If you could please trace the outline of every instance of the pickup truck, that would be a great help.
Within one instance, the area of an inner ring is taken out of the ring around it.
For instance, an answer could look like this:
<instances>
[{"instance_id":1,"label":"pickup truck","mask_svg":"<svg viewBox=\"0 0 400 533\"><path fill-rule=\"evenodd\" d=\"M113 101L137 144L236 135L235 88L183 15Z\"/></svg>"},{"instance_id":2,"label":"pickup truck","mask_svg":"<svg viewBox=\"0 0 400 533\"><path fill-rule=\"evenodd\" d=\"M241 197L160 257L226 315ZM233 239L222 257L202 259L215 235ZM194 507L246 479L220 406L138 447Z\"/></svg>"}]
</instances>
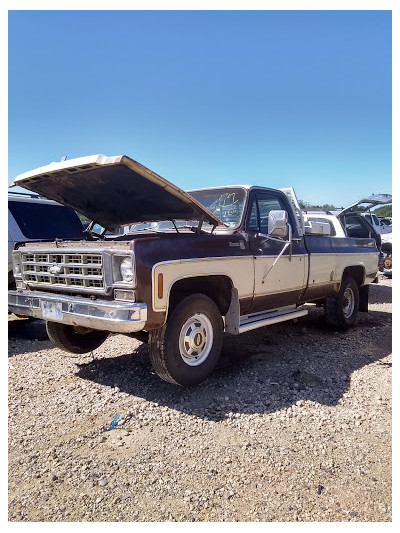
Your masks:
<instances>
[{"instance_id":1,"label":"pickup truck","mask_svg":"<svg viewBox=\"0 0 400 533\"><path fill-rule=\"evenodd\" d=\"M261 327L301 317L309 312L302 304L309 302L323 303L326 320L336 328L348 328L355 323L359 311L368 311L368 284L375 280L378 269L378 252L375 240L370 238L332 237L326 234L321 223L309 221L306 226L293 190L284 191L259 186L241 185L208 188L186 192L129 157L96 155L51 164L20 175L12 183L73 208L94 222L86 229L86 239L22 244L13 253L16 290L9 291L9 309L19 315L34 316L45 320L49 337L56 346L67 352L84 353L94 351L112 331L148 340L151 363L156 373L165 381L182 386L193 386L205 379L216 366L222 348L224 333L235 335ZM107 237L106 231L115 233L122 227L130 228L129 233ZM103 229L93 232L95 223Z\"/></svg>"}]
</instances>

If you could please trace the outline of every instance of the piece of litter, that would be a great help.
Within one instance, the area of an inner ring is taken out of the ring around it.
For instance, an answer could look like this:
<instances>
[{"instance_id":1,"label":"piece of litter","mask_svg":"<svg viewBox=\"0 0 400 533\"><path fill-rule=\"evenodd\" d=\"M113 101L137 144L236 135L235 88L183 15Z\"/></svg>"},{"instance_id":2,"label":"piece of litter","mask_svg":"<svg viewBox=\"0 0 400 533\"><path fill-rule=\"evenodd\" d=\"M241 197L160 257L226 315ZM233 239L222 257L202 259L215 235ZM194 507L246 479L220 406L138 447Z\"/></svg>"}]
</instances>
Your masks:
<instances>
[{"instance_id":1,"label":"piece of litter","mask_svg":"<svg viewBox=\"0 0 400 533\"><path fill-rule=\"evenodd\" d=\"M111 422L110 427L105 431L109 431L112 430L115 426L115 425L120 417L120 415L118 414L116 414Z\"/></svg>"}]
</instances>

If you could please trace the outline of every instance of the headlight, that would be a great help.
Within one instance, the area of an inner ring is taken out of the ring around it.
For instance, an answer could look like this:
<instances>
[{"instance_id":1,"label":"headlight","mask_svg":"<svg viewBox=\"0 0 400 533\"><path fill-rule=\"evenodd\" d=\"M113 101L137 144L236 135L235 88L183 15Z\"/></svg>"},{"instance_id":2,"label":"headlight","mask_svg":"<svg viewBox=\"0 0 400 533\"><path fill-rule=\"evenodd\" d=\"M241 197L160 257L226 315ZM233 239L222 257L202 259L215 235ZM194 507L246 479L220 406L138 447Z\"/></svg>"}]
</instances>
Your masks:
<instances>
[{"instance_id":1,"label":"headlight","mask_svg":"<svg viewBox=\"0 0 400 533\"><path fill-rule=\"evenodd\" d=\"M134 278L134 274L133 269L132 260L130 257L126 257L121 261L120 268L121 274L123 282L132 282Z\"/></svg>"},{"instance_id":2,"label":"headlight","mask_svg":"<svg viewBox=\"0 0 400 533\"><path fill-rule=\"evenodd\" d=\"M21 278L21 255L19 251L15 251L14 253L13 251L13 273L15 278Z\"/></svg>"},{"instance_id":3,"label":"headlight","mask_svg":"<svg viewBox=\"0 0 400 533\"><path fill-rule=\"evenodd\" d=\"M134 259L133 255L122 255L112 254L112 272L113 270L112 283L116 286L124 287L128 286L131 288L133 288L135 281L135 276Z\"/></svg>"}]
</instances>

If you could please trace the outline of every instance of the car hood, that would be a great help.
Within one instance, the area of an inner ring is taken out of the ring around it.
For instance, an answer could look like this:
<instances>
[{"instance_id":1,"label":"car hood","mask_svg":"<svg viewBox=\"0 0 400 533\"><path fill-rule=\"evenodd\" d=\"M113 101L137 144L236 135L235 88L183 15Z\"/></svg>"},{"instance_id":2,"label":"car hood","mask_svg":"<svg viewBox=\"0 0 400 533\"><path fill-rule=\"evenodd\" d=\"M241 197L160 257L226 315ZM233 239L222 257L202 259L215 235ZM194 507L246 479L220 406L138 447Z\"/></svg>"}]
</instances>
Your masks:
<instances>
[{"instance_id":1,"label":"car hood","mask_svg":"<svg viewBox=\"0 0 400 533\"><path fill-rule=\"evenodd\" d=\"M377 205L392 204L392 195L388 194L377 194L365 197L358 201L352 204L340 211L332 211L332 214L335 214L337 216L341 216L347 213L354 212L364 212L368 211Z\"/></svg>"},{"instance_id":2,"label":"car hood","mask_svg":"<svg viewBox=\"0 0 400 533\"><path fill-rule=\"evenodd\" d=\"M184 220L203 220L213 225L225 225L221 221L190 195L173 184L139 163L124 155L118 156L93 155L50 164L19 175L9 186L19 186L68 206L111 231L116 231L118 227L138 222L154 222L173 219Z\"/></svg>"}]
</instances>

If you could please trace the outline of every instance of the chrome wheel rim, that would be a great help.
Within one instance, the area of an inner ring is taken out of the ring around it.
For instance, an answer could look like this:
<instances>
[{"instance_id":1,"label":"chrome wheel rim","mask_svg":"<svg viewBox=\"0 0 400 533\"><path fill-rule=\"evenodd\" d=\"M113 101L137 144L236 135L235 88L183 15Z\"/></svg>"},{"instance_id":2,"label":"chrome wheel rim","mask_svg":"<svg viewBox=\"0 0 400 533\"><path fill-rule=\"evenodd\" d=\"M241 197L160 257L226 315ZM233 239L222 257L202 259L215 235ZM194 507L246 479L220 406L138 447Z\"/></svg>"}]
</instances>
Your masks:
<instances>
[{"instance_id":1,"label":"chrome wheel rim","mask_svg":"<svg viewBox=\"0 0 400 533\"><path fill-rule=\"evenodd\" d=\"M213 330L211 322L206 315L199 313L188 318L182 327L179 337L179 346L180 354L184 362L190 366L197 366L203 363L207 358L211 350L213 343Z\"/></svg>"},{"instance_id":2,"label":"chrome wheel rim","mask_svg":"<svg viewBox=\"0 0 400 533\"><path fill-rule=\"evenodd\" d=\"M345 318L350 318L354 311L355 305L355 299L353 290L349 287L344 291L343 300L343 314Z\"/></svg>"}]
</instances>

